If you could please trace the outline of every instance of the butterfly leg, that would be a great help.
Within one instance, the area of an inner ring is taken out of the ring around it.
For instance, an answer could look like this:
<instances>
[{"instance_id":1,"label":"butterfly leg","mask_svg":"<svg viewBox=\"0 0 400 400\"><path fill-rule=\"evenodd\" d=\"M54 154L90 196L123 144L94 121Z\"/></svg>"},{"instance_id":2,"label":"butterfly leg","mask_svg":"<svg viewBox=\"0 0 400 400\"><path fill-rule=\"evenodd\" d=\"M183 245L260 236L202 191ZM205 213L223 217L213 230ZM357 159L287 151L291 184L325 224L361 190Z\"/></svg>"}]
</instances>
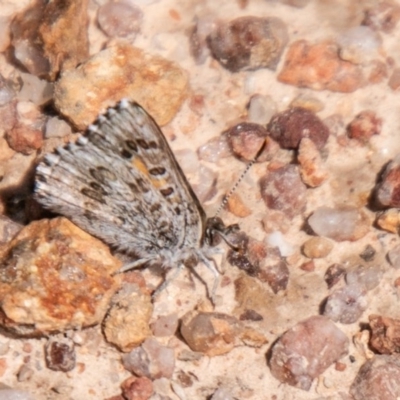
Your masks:
<instances>
[{"instance_id":1,"label":"butterfly leg","mask_svg":"<svg viewBox=\"0 0 400 400\"><path fill-rule=\"evenodd\" d=\"M176 268L173 274L167 279L153 292L152 297L153 299L158 296L158 294L166 288L172 280L173 281L177 277L184 267L184 266L183 262L176 267Z\"/></svg>"},{"instance_id":2,"label":"butterfly leg","mask_svg":"<svg viewBox=\"0 0 400 400\"><path fill-rule=\"evenodd\" d=\"M220 273L216 267L215 262L214 260L210 260L205 257L200 253L199 255L201 260L212 273L213 273L214 277L214 281L212 290L210 298L215 305L215 298L216 292L220 282L220 278L221 274Z\"/></svg>"},{"instance_id":3,"label":"butterfly leg","mask_svg":"<svg viewBox=\"0 0 400 400\"><path fill-rule=\"evenodd\" d=\"M138 260L124 264L119 270L114 273L115 274L117 274L125 272L132 269L139 268L143 266L149 261L152 259L140 259Z\"/></svg>"}]
</instances>

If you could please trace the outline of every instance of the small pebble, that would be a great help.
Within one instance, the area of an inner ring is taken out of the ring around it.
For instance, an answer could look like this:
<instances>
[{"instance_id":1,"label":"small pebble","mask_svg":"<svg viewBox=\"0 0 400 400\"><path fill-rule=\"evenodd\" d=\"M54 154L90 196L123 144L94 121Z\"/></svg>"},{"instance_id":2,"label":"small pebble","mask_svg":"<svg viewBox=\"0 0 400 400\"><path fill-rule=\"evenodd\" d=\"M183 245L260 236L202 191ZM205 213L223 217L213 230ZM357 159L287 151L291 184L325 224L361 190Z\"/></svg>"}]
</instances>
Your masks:
<instances>
[{"instance_id":1,"label":"small pebble","mask_svg":"<svg viewBox=\"0 0 400 400\"><path fill-rule=\"evenodd\" d=\"M367 217L356 208L350 207L340 207L334 208L324 207L320 207L309 217L308 222L314 233L320 236L324 236L339 242L348 240L353 241L357 240L364 236L368 232L369 224Z\"/></svg>"},{"instance_id":2,"label":"small pebble","mask_svg":"<svg viewBox=\"0 0 400 400\"><path fill-rule=\"evenodd\" d=\"M151 326L154 336L158 337L169 336L174 335L178 327L178 317L176 313L163 316L159 316L156 321L151 324Z\"/></svg>"},{"instance_id":3,"label":"small pebble","mask_svg":"<svg viewBox=\"0 0 400 400\"><path fill-rule=\"evenodd\" d=\"M33 103L38 106L42 105L48 102L52 99L53 93L53 84L41 79L34 75L25 73L21 73L22 87L20 91L17 96L19 101L29 101Z\"/></svg>"},{"instance_id":4,"label":"small pebble","mask_svg":"<svg viewBox=\"0 0 400 400\"><path fill-rule=\"evenodd\" d=\"M224 67L233 72L241 70L253 70L261 68L266 68L275 69L288 40L288 35L286 26L279 18L262 18L251 16L244 16L228 22L220 22L207 38L207 42L212 54Z\"/></svg>"},{"instance_id":5,"label":"small pebble","mask_svg":"<svg viewBox=\"0 0 400 400\"><path fill-rule=\"evenodd\" d=\"M335 326L335 324L328 318L321 316L313 316L298 323L282 335L274 345L271 352L270 367L272 375L282 383L285 383L303 390L309 390L314 379L318 377L331 365L343 357L348 353L349 340L345 334Z\"/></svg>"},{"instance_id":6,"label":"small pebble","mask_svg":"<svg viewBox=\"0 0 400 400\"><path fill-rule=\"evenodd\" d=\"M303 252L306 257L311 258L323 258L327 256L331 251L333 249L333 245L331 241L325 238L321 237L312 237L306 241L303 245Z\"/></svg>"},{"instance_id":7,"label":"small pebble","mask_svg":"<svg viewBox=\"0 0 400 400\"><path fill-rule=\"evenodd\" d=\"M123 400L149 400L153 393L153 383L149 378L145 377L135 377L133 376L122 382L121 387L123 395Z\"/></svg>"},{"instance_id":8,"label":"small pebble","mask_svg":"<svg viewBox=\"0 0 400 400\"><path fill-rule=\"evenodd\" d=\"M393 233L398 233L400 230L400 210L396 208L392 208L379 213L377 213L376 224L378 227L386 231Z\"/></svg>"},{"instance_id":9,"label":"small pebble","mask_svg":"<svg viewBox=\"0 0 400 400\"><path fill-rule=\"evenodd\" d=\"M348 285L356 285L362 287L364 291L369 291L373 289L378 286L383 276L383 272L382 268L378 265L359 265L349 269L346 273L346 281Z\"/></svg>"},{"instance_id":10,"label":"small pebble","mask_svg":"<svg viewBox=\"0 0 400 400\"><path fill-rule=\"evenodd\" d=\"M345 272L345 268L340 264L332 264L326 271L324 277L324 279L329 290L331 288L338 283L342 276L344 276Z\"/></svg>"},{"instance_id":11,"label":"small pebble","mask_svg":"<svg viewBox=\"0 0 400 400\"><path fill-rule=\"evenodd\" d=\"M347 61L343 60L339 57L339 49L337 43L329 41L325 41L314 44L304 40L299 40L292 43L286 53L286 58L282 69L278 76L278 81L298 87L305 87L317 90L327 90L346 93L353 92L366 84L362 68Z\"/></svg>"},{"instance_id":12,"label":"small pebble","mask_svg":"<svg viewBox=\"0 0 400 400\"><path fill-rule=\"evenodd\" d=\"M350 324L356 322L361 316L364 311L367 307L367 300L364 294L364 288L359 285L346 285L346 286L333 292L327 299L324 309L323 314L336 322L339 322L343 324Z\"/></svg>"},{"instance_id":13,"label":"small pebble","mask_svg":"<svg viewBox=\"0 0 400 400\"><path fill-rule=\"evenodd\" d=\"M210 51L207 45L207 37L215 30L217 22L215 16L208 14L201 16L197 17L196 24L191 30L189 34L189 45L191 55L194 59L197 64L203 64L206 60L209 55L210 55Z\"/></svg>"},{"instance_id":14,"label":"small pebble","mask_svg":"<svg viewBox=\"0 0 400 400\"><path fill-rule=\"evenodd\" d=\"M383 172L381 180L377 185L375 189L376 199L380 206L400 208L400 157L398 154L390 163L389 162Z\"/></svg>"},{"instance_id":15,"label":"small pebble","mask_svg":"<svg viewBox=\"0 0 400 400\"><path fill-rule=\"evenodd\" d=\"M266 125L272 117L276 112L276 106L271 96L266 96L258 94L254 94L250 99L248 106L248 119L250 123L254 123L262 125Z\"/></svg>"},{"instance_id":16,"label":"small pebble","mask_svg":"<svg viewBox=\"0 0 400 400\"><path fill-rule=\"evenodd\" d=\"M57 371L67 372L73 370L76 364L76 356L74 343L70 339L64 338L54 338L49 339L45 346L45 354L47 367L52 370Z\"/></svg>"},{"instance_id":17,"label":"small pebble","mask_svg":"<svg viewBox=\"0 0 400 400\"><path fill-rule=\"evenodd\" d=\"M59 138L67 136L71 134L72 132L71 126L66 122L60 118L56 117L52 117L47 120L45 128L45 132L44 135L46 139L53 138Z\"/></svg>"},{"instance_id":18,"label":"small pebble","mask_svg":"<svg viewBox=\"0 0 400 400\"><path fill-rule=\"evenodd\" d=\"M293 218L296 216L300 215L305 211L307 202L307 189L305 185L302 181L297 167L291 164L272 171L270 171L260 179L259 183L262 197L265 203L269 208L283 212L288 218Z\"/></svg>"},{"instance_id":19,"label":"small pebble","mask_svg":"<svg viewBox=\"0 0 400 400\"><path fill-rule=\"evenodd\" d=\"M232 155L226 136L222 135L221 136L215 137L211 139L203 145L198 149L198 153L199 159L209 162L213 163L217 163L221 159L226 158Z\"/></svg>"},{"instance_id":20,"label":"small pebble","mask_svg":"<svg viewBox=\"0 0 400 400\"><path fill-rule=\"evenodd\" d=\"M350 388L350 393L354 400L397 400L400 396L400 359L398 355L378 355L366 361L361 367Z\"/></svg>"},{"instance_id":21,"label":"small pebble","mask_svg":"<svg viewBox=\"0 0 400 400\"><path fill-rule=\"evenodd\" d=\"M387 354L400 353L400 320L382 316L378 315L369 315L369 323L371 330L371 335L369 344L373 350L381 354Z\"/></svg>"},{"instance_id":22,"label":"small pebble","mask_svg":"<svg viewBox=\"0 0 400 400\"><path fill-rule=\"evenodd\" d=\"M235 191L228 199L227 204L226 206L228 211L232 213L234 215L240 218L244 218L252 214L252 210L248 207L246 205L243 201L239 194Z\"/></svg>"},{"instance_id":23,"label":"small pebble","mask_svg":"<svg viewBox=\"0 0 400 400\"><path fill-rule=\"evenodd\" d=\"M107 36L112 37L128 37L131 41L140 30L141 25L142 23L143 15L142 11L131 3L125 2L117 2L111 1L104 4L98 9L97 17L97 21L100 27Z\"/></svg>"},{"instance_id":24,"label":"small pebble","mask_svg":"<svg viewBox=\"0 0 400 400\"><path fill-rule=\"evenodd\" d=\"M290 104L290 108L302 108L310 111L314 113L321 112L324 108L324 104L317 98L309 95L303 94L301 94L295 98Z\"/></svg>"},{"instance_id":25,"label":"small pebble","mask_svg":"<svg viewBox=\"0 0 400 400\"><path fill-rule=\"evenodd\" d=\"M17 378L18 382L24 382L30 380L34 373L34 370L27 365L25 364L23 365L22 365L17 374Z\"/></svg>"},{"instance_id":26,"label":"small pebble","mask_svg":"<svg viewBox=\"0 0 400 400\"><path fill-rule=\"evenodd\" d=\"M231 351L238 343L240 332L240 328L239 321L232 316L220 313L210 312L201 312L193 311L188 313L182 318L182 322L180 330L183 337L188 346L194 351L203 353L210 357L213 356L225 354Z\"/></svg>"},{"instance_id":27,"label":"small pebble","mask_svg":"<svg viewBox=\"0 0 400 400\"><path fill-rule=\"evenodd\" d=\"M329 136L329 128L312 112L303 108L291 108L275 115L268 124L267 129L272 138L278 142L282 148L289 149L297 149L302 138L308 138L312 140L318 149L322 149L325 145Z\"/></svg>"},{"instance_id":28,"label":"small pebble","mask_svg":"<svg viewBox=\"0 0 400 400\"><path fill-rule=\"evenodd\" d=\"M174 349L160 344L156 339L149 337L151 338L146 339L141 346L122 356L122 362L125 369L139 376L144 376L150 379L171 378L175 368L175 358Z\"/></svg>"},{"instance_id":29,"label":"small pebble","mask_svg":"<svg viewBox=\"0 0 400 400\"><path fill-rule=\"evenodd\" d=\"M304 262L304 263L300 265L300 269L307 272L311 272L315 270L315 263L311 260L312 261Z\"/></svg>"},{"instance_id":30,"label":"small pebble","mask_svg":"<svg viewBox=\"0 0 400 400\"><path fill-rule=\"evenodd\" d=\"M258 156L263 146L268 135L267 131L263 126L254 123L242 122L228 129L223 135L225 136L233 154L243 161L252 161ZM258 157L257 160L264 161Z\"/></svg>"},{"instance_id":31,"label":"small pebble","mask_svg":"<svg viewBox=\"0 0 400 400\"><path fill-rule=\"evenodd\" d=\"M375 258L376 252L376 251L369 243L364 249L360 255L359 255L363 260L367 262L371 261Z\"/></svg>"},{"instance_id":32,"label":"small pebble","mask_svg":"<svg viewBox=\"0 0 400 400\"><path fill-rule=\"evenodd\" d=\"M348 136L353 139L356 139L363 143L367 143L373 135L377 135L380 134L382 126L382 119L378 117L374 111L369 110L365 110L356 116L354 120L349 124L347 128Z\"/></svg>"},{"instance_id":33,"label":"small pebble","mask_svg":"<svg viewBox=\"0 0 400 400\"><path fill-rule=\"evenodd\" d=\"M298 151L297 160L299 164L300 174L303 182L308 186L313 188L319 186L327 179L328 175L327 171L323 164L320 152L315 144L311 139L307 138L303 138L300 142Z\"/></svg>"}]
</instances>

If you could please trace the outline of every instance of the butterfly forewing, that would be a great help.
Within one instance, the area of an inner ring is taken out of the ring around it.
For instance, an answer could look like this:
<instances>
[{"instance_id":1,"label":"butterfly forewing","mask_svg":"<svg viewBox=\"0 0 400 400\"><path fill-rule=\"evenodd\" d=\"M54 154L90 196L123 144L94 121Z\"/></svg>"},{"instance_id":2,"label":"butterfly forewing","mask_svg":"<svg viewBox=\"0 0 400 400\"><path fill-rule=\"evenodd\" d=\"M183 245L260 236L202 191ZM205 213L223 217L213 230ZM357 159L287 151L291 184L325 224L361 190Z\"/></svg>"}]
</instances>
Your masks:
<instances>
[{"instance_id":1,"label":"butterfly forewing","mask_svg":"<svg viewBox=\"0 0 400 400\"><path fill-rule=\"evenodd\" d=\"M137 103L123 101L98 119L76 143L57 149L56 153L47 156L37 169L35 196L39 202L52 211L66 216L83 229L116 247L140 258L146 258L166 249L173 252L183 248L200 248L204 227L205 214L175 159L163 134L153 119Z\"/></svg>"}]
</instances>

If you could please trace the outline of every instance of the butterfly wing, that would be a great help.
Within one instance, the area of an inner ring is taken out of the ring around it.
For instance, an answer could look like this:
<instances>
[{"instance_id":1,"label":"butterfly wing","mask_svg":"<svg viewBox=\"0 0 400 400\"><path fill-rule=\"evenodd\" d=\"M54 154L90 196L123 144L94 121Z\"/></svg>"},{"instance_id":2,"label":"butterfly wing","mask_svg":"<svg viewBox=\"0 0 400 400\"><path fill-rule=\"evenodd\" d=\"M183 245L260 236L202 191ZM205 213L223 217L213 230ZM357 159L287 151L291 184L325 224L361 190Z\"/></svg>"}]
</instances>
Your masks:
<instances>
[{"instance_id":1,"label":"butterfly wing","mask_svg":"<svg viewBox=\"0 0 400 400\"><path fill-rule=\"evenodd\" d=\"M204 230L205 214L176 160L165 138L157 124L147 112L136 103L123 100L114 108L110 108L106 114L100 117L76 143L57 149L55 153L47 155L37 168L35 197L44 207L67 217L84 230L121 250L144 259L166 249L173 253L186 248L200 248Z\"/></svg>"}]
</instances>

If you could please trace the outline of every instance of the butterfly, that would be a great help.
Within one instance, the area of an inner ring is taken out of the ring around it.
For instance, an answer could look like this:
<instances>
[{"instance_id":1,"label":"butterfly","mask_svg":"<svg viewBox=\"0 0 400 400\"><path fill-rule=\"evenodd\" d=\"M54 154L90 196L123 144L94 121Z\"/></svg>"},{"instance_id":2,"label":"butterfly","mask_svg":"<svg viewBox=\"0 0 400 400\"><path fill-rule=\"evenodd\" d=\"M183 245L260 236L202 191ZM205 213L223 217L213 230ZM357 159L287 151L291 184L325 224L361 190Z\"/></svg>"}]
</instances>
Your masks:
<instances>
[{"instance_id":1,"label":"butterfly","mask_svg":"<svg viewBox=\"0 0 400 400\"><path fill-rule=\"evenodd\" d=\"M214 283L210 298L214 298L219 278L219 273L213 258L217 251L214 246L221 238L231 245L228 235L239 230L237 224L226 226L219 217L208 218L173 154L166 139L154 119L137 103L127 100L123 100L98 118L76 142L56 149L54 153L47 154L37 167L36 172L34 196L39 203L51 211L65 216L82 229L94 236L99 238L112 247L129 255L133 260L122 267L119 272L148 265L160 265L166 269L176 268L169 280L164 281L153 295L157 295L185 266L192 269L202 261L214 275Z\"/></svg>"}]
</instances>

